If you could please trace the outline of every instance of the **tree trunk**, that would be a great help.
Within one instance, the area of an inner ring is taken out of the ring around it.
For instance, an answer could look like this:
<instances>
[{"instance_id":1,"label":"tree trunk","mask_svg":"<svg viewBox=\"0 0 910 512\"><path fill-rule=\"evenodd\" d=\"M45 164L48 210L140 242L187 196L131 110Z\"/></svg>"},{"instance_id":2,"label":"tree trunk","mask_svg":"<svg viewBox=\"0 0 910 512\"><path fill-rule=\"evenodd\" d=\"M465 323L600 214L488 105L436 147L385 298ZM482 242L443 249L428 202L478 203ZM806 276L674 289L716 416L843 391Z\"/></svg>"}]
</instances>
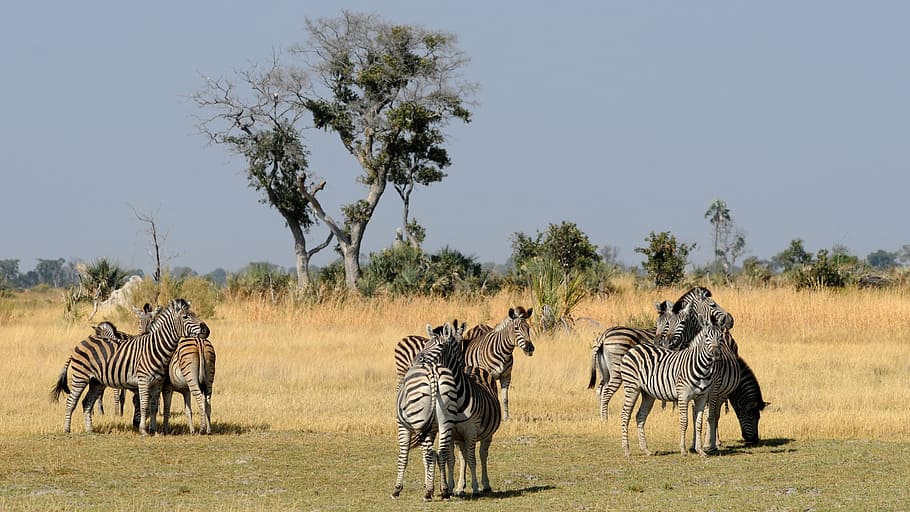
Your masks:
<instances>
[{"instance_id":1,"label":"tree trunk","mask_svg":"<svg viewBox=\"0 0 910 512\"><path fill-rule=\"evenodd\" d=\"M360 250L359 239L357 245L351 244L340 244L342 249L345 272L345 284L348 289L353 290L357 290L357 283L361 276L361 270L359 258Z\"/></svg>"},{"instance_id":2,"label":"tree trunk","mask_svg":"<svg viewBox=\"0 0 910 512\"><path fill-rule=\"evenodd\" d=\"M402 194L401 196L403 203L403 222L402 227L403 239L403 243L410 244L411 239L411 235L409 229L409 224L408 220L409 216L409 197L410 193Z\"/></svg>"}]
</instances>

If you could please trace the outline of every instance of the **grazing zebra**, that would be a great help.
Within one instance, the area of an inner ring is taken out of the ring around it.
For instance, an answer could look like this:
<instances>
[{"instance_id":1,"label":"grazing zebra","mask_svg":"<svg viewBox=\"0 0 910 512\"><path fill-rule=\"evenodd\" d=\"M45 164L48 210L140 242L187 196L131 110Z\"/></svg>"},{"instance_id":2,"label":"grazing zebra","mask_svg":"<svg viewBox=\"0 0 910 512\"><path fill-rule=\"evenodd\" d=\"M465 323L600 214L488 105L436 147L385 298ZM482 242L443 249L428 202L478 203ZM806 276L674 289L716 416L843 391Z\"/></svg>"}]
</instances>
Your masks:
<instances>
[{"instance_id":1,"label":"grazing zebra","mask_svg":"<svg viewBox=\"0 0 910 512\"><path fill-rule=\"evenodd\" d=\"M397 464L397 480L391 496L396 499L401 492L410 449L421 445L423 454L425 489L424 499L428 501L432 499L434 488L434 474L436 466L440 467L442 496L446 500L450 495L446 473L452 446L454 426L454 413L447 406L458 400L457 377L463 378L464 360L460 345L464 325L459 329L456 320L455 325L447 324L438 333L427 323L428 340L424 348L415 357L412 365L405 374L399 386L397 397L397 434L399 449ZM433 447L437 432L439 436L439 450L438 456Z\"/></svg>"},{"instance_id":2,"label":"grazing zebra","mask_svg":"<svg viewBox=\"0 0 910 512\"><path fill-rule=\"evenodd\" d=\"M105 386L138 390L141 408L139 431L142 436L155 431L155 415L149 416L150 397L158 394L174 351L180 338L186 336L208 336L210 329L190 310L190 304L183 299L175 299L154 319L149 327L149 333L138 335L118 343L106 338L91 336L77 345L64 366L51 392L51 399L56 402L61 392L68 394L64 422L64 432L70 432L71 416L80 397L87 387L88 391L83 401L83 410L86 432L92 432L92 407ZM68 387L68 379L72 385Z\"/></svg>"},{"instance_id":3,"label":"grazing zebra","mask_svg":"<svg viewBox=\"0 0 910 512\"><path fill-rule=\"evenodd\" d=\"M703 287L695 287L685 292L676 302L670 301L656 302L655 306L658 316L655 329L647 329L619 326L611 327L596 337L592 347L592 362L588 389L594 388L598 371L601 377L596 393L599 398L601 420L607 420L608 403L621 385L619 370L623 356L633 347L644 343L657 345L675 349L682 349L693 338L683 339L687 332L673 334L680 327L685 327L672 322L670 318L680 318L673 311L679 312L688 305L689 316L706 319L713 318L721 325L733 326L733 317L711 298L711 291Z\"/></svg>"},{"instance_id":4,"label":"grazing zebra","mask_svg":"<svg viewBox=\"0 0 910 512\"><path fill-rule=\"evenodd\" d=\"M501 389L502 411L502 420L509 420L508 398L513 364L513 351L516 346L520 347L527 356L532 356L535 349L530 336L530 327L528 321L533 312L533 308L526 309L520 306L509 309L508 318L492 329L473 339L464 346L465 365L487 369L495 379L499 380Z\"/></svg>"},{"instance_id":5,"label":"grazing zebra","mask_svg":"<svg viewBox=\"0 0 910 512\"><path fill-rule=\"evenodd\" d=\"M728 398L737 416L740 426L743 439L747 444L757 444L760 440L758 426L762 411L769 404L763 400L761 389L753 372L743 359L738 357L739 365L740 379L737 387Z\"/></svg>"},{"instance_id":6,"label":"grazing zebra","mask_svg":"<svg viewBox=\"0 0 910 512\"><path fill-rule=\"evenodd\" d=\"M632 410L640 395L642 399L636 418L639 444L643 452L650 455L645 438L644 426L655 399L677 402L680 413L680 450L683 455L687 454L685 436L688 420L688 401L695 401L695 414L696 450L702 457L706 455L701 443L701 434L704 409L714 384L715 360L720 356L726 330L712 323L703 329L686 349L677 351L651 344L641 344L631 348L622 360L620 372L625 389L625 398L622 410L622 446L626 456L630 455L628 440L628 425Z\"/></svg>"},{"instance_id":7,"label":"grazing zebra","mask_svg":"<svg viewBox=\"0 0 910 512\"><path fill-rule=\"evenodd\" d=\"M191 394L195 399L202 415L200 433L210 434L212 430L211 425L211 401L212 389L215 373L216 354L212 344L207 338L185 337L180 340L169 365L169 371L162 388L163 406L163 433L168 434L170 410L172 394L175 390L182 394L190 434L195 433L191 405Z\"/></svg>"}]
</instances>

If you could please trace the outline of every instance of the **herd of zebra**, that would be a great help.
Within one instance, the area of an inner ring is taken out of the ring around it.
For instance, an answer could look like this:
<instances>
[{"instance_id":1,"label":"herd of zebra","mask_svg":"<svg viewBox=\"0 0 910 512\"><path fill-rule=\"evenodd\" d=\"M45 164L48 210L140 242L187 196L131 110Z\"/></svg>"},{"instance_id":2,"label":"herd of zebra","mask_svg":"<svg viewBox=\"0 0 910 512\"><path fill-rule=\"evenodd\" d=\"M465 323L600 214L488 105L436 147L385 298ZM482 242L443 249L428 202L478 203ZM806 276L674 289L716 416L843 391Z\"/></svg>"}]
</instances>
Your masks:
<instances>
[{"instance_id":1,"label":"herd of zebra","mask_svg":"<svg viewBox=\"0 0 910 512\"><path fill-rule=\"evenodd\" d=\"M401 492L410 449L420 447L423 451L425 500L433 499L435 470L439 468L442 499L464 494L467 467L471 472L473 494L479 491L476 469L475 444L480 443L481 483L483 493L491 490L486 466L491 441L502 420L508 419L508 394L515 346L520 347L529 357L534 352L528 321L533 309L510 308L508 317L495 328L481 324L467 331L456 321L435 328L427 324L427 336L406 336L395 347L395 365L399 381L397 392L397 435L399 448L396 481L391 497L396 498ZM658 317L654 329L615 326L599 334L594 340L589 388L593 388L599 372L601 379L597 390L601 418L606 421L608 401L622 384L625 390L622 417L621 441L625 455L629 456L628 425L635 403L641 395L641 403L636 418L640 448L649 455L643 427L655 400L670 401L678 407L680 420L680 453L688 454L685 437L688 421L688 403L693 401L694 434L691 448L702 456L717 449L717 427L721 405L729 401L737 416L745 443L752 444L759 442L758 422L765 405L757 378L738 352L738 347L729 330L733 327L734 318L715 301L707 288L695 286L677 300L656 303ZM459 482L455 487L453 444L460 452ZM702 446L702 426L707 408L708 450ZM497 380L502 390L502 405L497 396Z\"/></svg>"},{"instance_id":2,"label":"herd of zebra","mask_svg":"<svg viewBox=\"0 0 910 512\"><path fill-rule=\"evenodd\" d=\"M176 390L182 394L190 432L194 433L190 396L194 397L201 412L201 433L211 433L211 396L215 370L215 350L208 338L210 332L208 326L197 318L189 302L183 299L173 299L167 307L152 309L148 304L136 312L139 318L139 334L131 335L118 330L113 323L105 321L96 326L93 333L74 347L51 391L51 400L57 401L61 393L67 394L64 422L64 432L70 432L71 415L84 391L82 404L86 432L92 432L92 411L107 387L114 388L117 413L123 414L123 390L133 391L134 418L133 423L142 436L155 432L159 395L163 398L163 433L167 434L172 393Z\"/></svg>"}]
</instances>

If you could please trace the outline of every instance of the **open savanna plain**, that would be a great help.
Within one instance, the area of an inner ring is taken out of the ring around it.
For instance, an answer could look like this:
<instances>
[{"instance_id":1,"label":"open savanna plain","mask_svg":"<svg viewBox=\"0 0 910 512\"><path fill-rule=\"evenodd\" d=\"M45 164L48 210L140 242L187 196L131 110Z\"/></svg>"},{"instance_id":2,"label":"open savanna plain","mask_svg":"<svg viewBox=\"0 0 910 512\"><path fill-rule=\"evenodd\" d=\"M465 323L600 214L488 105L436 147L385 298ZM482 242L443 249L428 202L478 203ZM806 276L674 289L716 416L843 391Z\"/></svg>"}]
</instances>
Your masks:
<instances>
[{"instance_id":1,"label":"open savanna plain","mask_svg":"<svg viewBox=\"0 0 910 512\"><path fill-rule=\"evenodd\" d=\"M633 438L632 457L623 457L620 441L621 392L611 401L608 421L600 421L594 391L587 389L593 336L609 326L652 322L654 301L679 297L686 289L641 290L629 285L606 297L590 297L576 309L576 332L536 336L533 358L516 351L510 402L512 419L502 425L491 447L490 472L494 493L477 498L422 502L422 462L414 450L400 499L390 500L396 469L394 345L403 335L424 333L426 323L439 324L453 319L494 324L505 318L510 305L530 305L528 296L504 294L485 299L344 299L313 306L276 305L252 301L224 301L207 321L218 356L213 401L213 436L190 435L176 396L171 435L140 438L126 419L112 415L111 392L105 394L108 415L95 415L95 434L83 433L81 406L73 416L73 434L62 434L64 403L50 403L48 394L73 346L90 332L90 322L64 323L60 293L23 292L0 297L0 510L386 510L909 510L910 501L910 290L796 292L787 288L759 289L711 288L717 301L734 315L739 353L755 371L769 405L760 420L761 445L744 446L732 410L720 418L721 451L707 458L678 454L678 412L655 407L646 427L654 457L641 455ZM113 313L106 316L129 332L135 320Z\"/></svg>"}]
</instances>

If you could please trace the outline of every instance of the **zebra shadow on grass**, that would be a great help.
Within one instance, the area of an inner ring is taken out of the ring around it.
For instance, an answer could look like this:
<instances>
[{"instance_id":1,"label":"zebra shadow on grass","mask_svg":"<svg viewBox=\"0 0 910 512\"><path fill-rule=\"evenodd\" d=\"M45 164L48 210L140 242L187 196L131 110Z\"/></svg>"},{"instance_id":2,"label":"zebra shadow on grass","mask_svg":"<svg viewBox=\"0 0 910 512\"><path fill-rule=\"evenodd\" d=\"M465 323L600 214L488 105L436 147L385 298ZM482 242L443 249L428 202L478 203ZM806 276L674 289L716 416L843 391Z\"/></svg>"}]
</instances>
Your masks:
<instances>
[{"instance_id":1,"label":"zebra shadow on grass","mask_svg":"<svg viewBox=\"0 0 910 512\"><path fill-rule=\"evenodd\" d=\"M555 489L556 487L552 485L544 485L540 486L533 486L521 489L513 489L497 491L475 495L471 494L467 494L459 499L471 501L471 500L490 499L500 499L518 497L531 494L534 494L545 491Z\"/></svg>"},{"instance_id":2,"label":"zebra shadow on grass","mask_svg":"<svg viewBox=\"0 0 910 512\"><path fill-rule=\"evenodd\" d=\"M271 430L271 425L267 423L255 424L243 424L228 422L212 422L212 431L210 435L238 435L256 432L265 432ZM103 433L138 433L138 429L131 424L126 422L107 425L102 428L96 428L96 432ZM200 435L198 427L195 430L195 434L190 434L188 425L184 423L170 423L167 436L176 435ZM156 429L156 435L162 435L160 420Z\"/></svg>"}]
</instances>

